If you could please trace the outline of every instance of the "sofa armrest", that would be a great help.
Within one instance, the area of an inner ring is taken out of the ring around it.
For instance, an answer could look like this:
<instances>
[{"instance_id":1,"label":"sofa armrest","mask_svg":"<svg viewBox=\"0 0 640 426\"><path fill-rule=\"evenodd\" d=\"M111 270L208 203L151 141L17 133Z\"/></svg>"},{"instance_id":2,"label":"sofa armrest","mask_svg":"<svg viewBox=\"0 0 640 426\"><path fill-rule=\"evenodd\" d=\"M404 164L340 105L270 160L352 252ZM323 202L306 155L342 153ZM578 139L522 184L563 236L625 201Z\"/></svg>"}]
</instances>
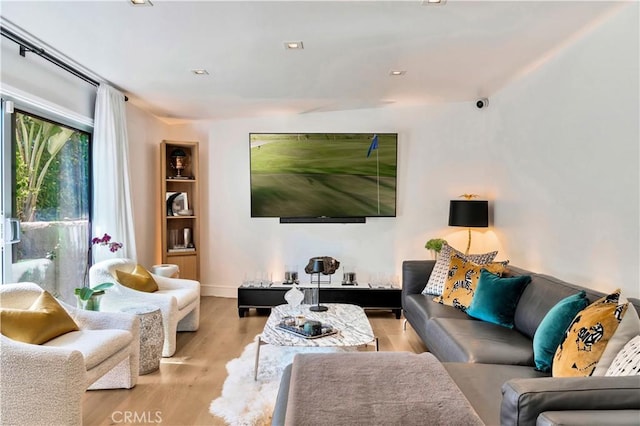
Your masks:
<instances>
[{"instance_id":1,"label":"sofa armrest","mask_svg":"<svg viewBox=\"0 0 640 426\"><path fill-rule=\"evenodd\" d=\"M165 277L153 274L151 274L156 282L160 290L164 290L187 289L192 290L197 289L198 293L200 290L200 283L197 281L189 279L175 278Z\"/></svg>"},{"instance_id":2,"label":"sofa armrest","mask_svg":"<svg viewBox=\"0 0 640 426\"><path fill-rule=\"evenodd\" d=\"M551 411L582 410L586 409L595 410L615 410L640 409L640 376L628 376L624 377L588 377L554 378L514 379L508 381L502 386L501 425L535 425L538 417L542 412Z\"/></svg>"},{"instance_id":3,"label":"sofa armrest","mask_svg":"<svg viewBox=\"0 0 640 426\"><path fill-rule=\"evenodd\" d=\"M81 398L85 390L86 370L83 355L78 350L23 343L0 335L0 370L2 374L2 383L0 390L1 409L0 414L0 424L30 424L67 424L80 425L82 421L81 406Z\"/></svg>"},{"instance_id":4,"label":"sofa armrest","mask_svg":"<svg viewBox=\"0 0 640 426\"><path fill-rule=\"evenodd\" d=\"M617 426L638 426L640 417L640 410L577 410L573 411L550 411L542 413L537 420L536 426L567 426L571 425L592 426L610 425L614 423Z\"/></svg>"},{"instance_id":5,"label":"sofa armrest","mask_svg":"<svg viewBox=\"0 0 640 426\"><path fill-rule=\"evenodd\" d=\"M130 314L113 312L95 311L79 309L60 301L61 304L80 328L81 329L99 330L114 329L126 330L133 333L139 329L139 322L136 316Z\"/></svg>"},{"instance_id":6,"label":"sofa armrest","mask_svg":"<svg viewBox=\"0 0 640 426\"><path fill-rule=\"evenodd\" d=\"M430 275L435 265L435 261L431 260L408 260L403 262L402 267L402 292L403 296L411 294L420 294L424 289L428 281Z\"/></svg>"}]
</instances>

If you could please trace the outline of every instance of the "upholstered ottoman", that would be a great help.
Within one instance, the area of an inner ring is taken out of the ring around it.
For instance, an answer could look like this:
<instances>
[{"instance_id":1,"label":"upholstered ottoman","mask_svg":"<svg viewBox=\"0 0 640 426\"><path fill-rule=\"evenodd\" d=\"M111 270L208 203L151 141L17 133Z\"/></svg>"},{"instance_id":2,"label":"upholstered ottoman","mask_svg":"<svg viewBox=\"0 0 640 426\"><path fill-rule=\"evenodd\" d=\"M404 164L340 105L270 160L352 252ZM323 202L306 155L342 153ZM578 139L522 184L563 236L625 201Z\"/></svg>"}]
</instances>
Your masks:
<instances>
[{"instance_id":1,"label":"upholstered ottoman","mask_svg":"<svg viewBox=\"0 0 640 426\"><path fill-rule=\"evenodd\" d=\"M162 317L160 309L156 306L152 305L133 305L121 309L122 312L136 315L140 322L140 351L139 374L142 375L148 374L159 369L161 355L164 342L164 335Z\"/></svg>"},{"instance_id":2,"label":"upholstered ottoman","mask_svg":"<svg viewBox=\"0 0 640 426\"><path fill-rule=\"evenodd\" d=\"M442 365L431 353L420 354L385 352L358 352L354 353L302 354L296 356L291 366L290 375L285 374L279 390L276 406L272 420L274 425L343 425L366 424L404 425L482 425L483 423Z\"/></svg>"}]
</instances>

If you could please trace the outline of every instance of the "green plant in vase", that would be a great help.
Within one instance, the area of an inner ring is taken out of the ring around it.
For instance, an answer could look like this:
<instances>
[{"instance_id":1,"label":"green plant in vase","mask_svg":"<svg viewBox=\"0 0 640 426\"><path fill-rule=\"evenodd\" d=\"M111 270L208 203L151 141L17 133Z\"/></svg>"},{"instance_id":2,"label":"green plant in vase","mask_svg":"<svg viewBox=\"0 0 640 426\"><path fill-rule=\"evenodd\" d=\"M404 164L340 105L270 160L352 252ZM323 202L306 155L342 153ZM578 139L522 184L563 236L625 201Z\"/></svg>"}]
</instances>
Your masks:
<instances>
[{"instance_id":1,"label":"green plant in vase","mask_svg":"<svg viewBox=\"0 0 640 426\"><path fill-rule=\"evenodd\" d=\"M92 288L88 287L76 288L74 292L78 299L78 307L82 309L96 311L100 311L100 298L105 292L105 290L113 286L114 283L106 282L98 285Z\"/></svg>"},{"instance_id":2,"label":"green plant in vase","mask_svg":"<svg viewBox=\"0 0 640 426\"><path fill-rule=\"evenodd\" d=\"M92 248L95 245L108 247L110 252L114 253L124 246L120 243L111 241L111 236L105 233L102 238L94 237L90 242L87 255L88 262L85 267L85 271L83 279L83 287L75 288L74 293L77 298L77 304L79 308L87 310L99 311L100 307L100 297L105 294L105 290L113 286L115 284L108 282L102 283L92 288L88 284L89 259L91 258Z\"/></svg>"},{"instance_id":3,"label":"green plant in vase","mask_svg":"<svg viewBox=\"0 0 640 426\"><path fill-rule=\"evenodd\" d=\"M425 247L427 249L431 251L432 251L435 260L437 260L438 255L444 245L447 244L447 241L443 239L439 238L434 238L436 239L431 239L426 242Z\"/></svg>"}]
</instances>

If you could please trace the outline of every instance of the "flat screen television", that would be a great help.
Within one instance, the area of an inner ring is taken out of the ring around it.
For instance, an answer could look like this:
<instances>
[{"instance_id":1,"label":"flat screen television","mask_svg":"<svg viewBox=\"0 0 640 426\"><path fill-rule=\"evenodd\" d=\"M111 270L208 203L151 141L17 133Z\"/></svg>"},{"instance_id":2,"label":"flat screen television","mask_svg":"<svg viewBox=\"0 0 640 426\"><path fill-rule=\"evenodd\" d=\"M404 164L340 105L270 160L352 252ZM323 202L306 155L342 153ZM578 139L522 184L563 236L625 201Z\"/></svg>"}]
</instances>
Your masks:
<instances>
[{"instance_id":1,"label":"flat screen television","mask_svg":"<svg viewBox=\"0 0 640 426\"><path fill-rule=\"evenodd\" d=\"M397 150L397 133L250 133L250 169L251 217L276 217L301 220L292 221L309 222L324 221L312 219L334 218L341 219L374 217L396 217Z\"/></svg>"}]
</instances>

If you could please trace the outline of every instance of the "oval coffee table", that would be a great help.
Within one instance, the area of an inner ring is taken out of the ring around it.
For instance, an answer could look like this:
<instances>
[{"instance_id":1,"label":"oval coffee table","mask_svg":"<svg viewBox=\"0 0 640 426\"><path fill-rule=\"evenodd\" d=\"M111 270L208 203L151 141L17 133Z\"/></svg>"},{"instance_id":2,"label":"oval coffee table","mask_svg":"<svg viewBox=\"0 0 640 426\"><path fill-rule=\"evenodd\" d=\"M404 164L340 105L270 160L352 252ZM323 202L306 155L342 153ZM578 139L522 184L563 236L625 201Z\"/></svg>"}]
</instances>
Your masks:
<instances>
[{"instance_id":1,"label":"oval coffee table","mask_svg":"<svg viewBox=\"0 0 640 426\"><path fill-rule=\"evenodd\" d=\"M261 344L269 344L279 346L317 347L348 347L375 344L375 351L379 350L377 337L374 336L370 323L363 308L355 305L323 303L323 305L328 307L328 311L322 312L313 312L309 310L310 305L300 305L296 307L286 304L280 305L273 308L262 333L258 337L258 343L255 362L254 379L257 380ZM284 317L302 315L308 320L315 320L332 326L339 333L319 338L304 338L280 329L276 327Z\"/></svg>"}]
</instances>

